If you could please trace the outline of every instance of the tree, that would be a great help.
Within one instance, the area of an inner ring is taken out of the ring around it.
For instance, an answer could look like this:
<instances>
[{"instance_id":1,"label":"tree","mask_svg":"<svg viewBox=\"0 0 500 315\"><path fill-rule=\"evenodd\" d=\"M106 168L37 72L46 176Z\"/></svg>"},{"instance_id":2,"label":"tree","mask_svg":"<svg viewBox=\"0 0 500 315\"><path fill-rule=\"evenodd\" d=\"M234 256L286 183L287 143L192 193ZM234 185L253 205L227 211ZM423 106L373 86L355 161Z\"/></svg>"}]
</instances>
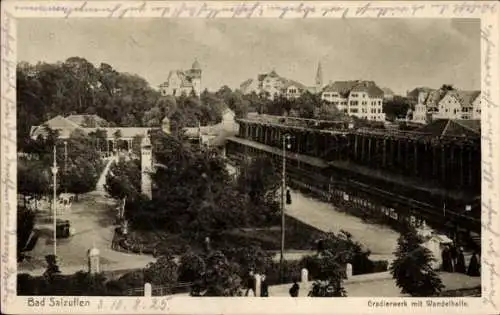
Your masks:
<instances>
[{"instance_id":1,"label":"tree","mask_svg":"<svg viewBox=\"0 0 500 315\"><path fill-rule=\"evenodd\" d=\"M144 270L144 280L154 285L157 285L169 288L171 288L177 283L178 275L177 271L178 269L177 263L175 261L173 256L165 252L164 255L159 257L156 262L148 264Z\"/></svg>"},{"instance_id":2,"label":"tree","mask_svg":"<svg viewBox=\"0 0 500 315\"><path fill-rule=\"evenodd\" d=\"M393 120L397 118L405 118L407 114L410 107L410 103L408 99L404 97L399 96L395 96L392 100L385 100L383 104L383 111L386 115L387 119Z\"/></svg>"},{"instance_id":3,"label":"tree","mask_svg":"<svg viewBox=\"0 0 500 315\"><path fill-rule=\"evenodd\" d=\"M268 252L257 246L245 246L247 247L235 248L227 248L222 250L222 251L229 261L235 263L241 268L239 274L241 278L247 275L249 270L253 270L255 273L264 274L271 266L273 262L272 258L272 254Z\"/></svg>"},{"instance_id":4,"label":"tree","mask_svg":"<svg viewBox=\"0 0 500 315\"><path fill-rule=\"evenodd\" d=\"M202 277L200 285L201 289L200 291L204 291L204 296L238 296L242 285L240 276L238 274L239 268L237 264L229 262L222 252L216 251L209 255L206 260L206 270Z\"/></svg>"},{"instance_id":5,"label":"tree","mask_svg":"<svg viewBox=\"0 0 500 315\"><path fill-rule=\"evenodd\" d=\"M206 268L205 262L203 257L191 252L188 252L182 256L180 260L178 272L179 276L179 282L184 282L193 283L199 281L202 277L205 272Z\"/></svg>"},{"instance_id":6,"label":"tree","mask_svg":"<svg viewBox=\"0 0 500 315\"><path fill-rule=\"evenodd\" d=\"M40 198L49 192L52 184L51 175L49 166L44 164L42 161L32 160L28 160L18 159L18 174L17 178L18 186L18 193L22 194L26 200L26 195L36 200L42 199Z\"/></svg>"},{"instance_id":7,"label":"tree","mask_svg":"<svg viewBox=\"0 0 500 315\"><path fill-rule=\"evenodd\" d=\"M38 237L33 230L35 223L35 212L31 210L24 207L18 207L17 214L17 257L18 261L22 261L25 258L24 254L25 250L29 251L36 243Z\"/></svg>"},{"instance_id":8,"label":"tree","mask_svg":"<svg viewBox=\"0 0 500 315\"><path fill-rule=\"evenodd\" d=\"M81 194L94 190L104 165L96 148L96 137L104 138L105 134L100 131L90 137L77 128L66 141L67 151L67 158L63 155L65 154L62 144L58 144L58 156L57 158L60 171L59 175L62 183L62 188L72 193L76 194L76 199Z\"/></svg>"},{"instance_id":9,"label":"tree","mask_svg":"<svg viewBox=\"0 0 500 315\"><path fill-rule=\"evenodd\" d=\"M430 250L422 246L423 240L418 234L416 230L410 224L404 224L401 234L398 240L398 246L395 254L396 258L392 263L390 267L390 271L398 287L401 288L402 293L417 297L432 296L441 291L444 287L438 275L432 268L432 262L434 258Z\"/></svg>"},{"instance_id":10,"label":"tree","mask_svg":"<svg viewBox=\"0 0 500 315\"><path fill-rule=\"evenodd\" d=\"M116 199L121 199L126 197L129 202L137 199L140 194L141 184L141 178L140 161L136 160L128 160L121 159L116 163L111 165L110 170L106 177L105 190L110 196Z\"/></svg>"}]
</instances>

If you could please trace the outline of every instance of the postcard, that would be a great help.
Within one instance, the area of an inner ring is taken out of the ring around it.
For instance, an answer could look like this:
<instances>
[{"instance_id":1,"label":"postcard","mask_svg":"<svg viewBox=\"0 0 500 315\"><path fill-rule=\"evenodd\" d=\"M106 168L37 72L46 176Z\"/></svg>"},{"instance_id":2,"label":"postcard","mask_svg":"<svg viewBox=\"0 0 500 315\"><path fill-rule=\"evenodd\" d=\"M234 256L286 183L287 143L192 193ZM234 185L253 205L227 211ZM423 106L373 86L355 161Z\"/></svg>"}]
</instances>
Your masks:
<instances>
[{"instance_id":1,"label":"postcard","mask_svg":"<svg viewBox=\"0 0 500 315\"><path fill-rule=\"evenodd\" d=\"M357 314L361 313L492 314L500 312L500 216L499 103L499 3L494 1L111 1L3 1L2 6L1 153L1 313L14 314Z\"/></svg>"}]
</instances>

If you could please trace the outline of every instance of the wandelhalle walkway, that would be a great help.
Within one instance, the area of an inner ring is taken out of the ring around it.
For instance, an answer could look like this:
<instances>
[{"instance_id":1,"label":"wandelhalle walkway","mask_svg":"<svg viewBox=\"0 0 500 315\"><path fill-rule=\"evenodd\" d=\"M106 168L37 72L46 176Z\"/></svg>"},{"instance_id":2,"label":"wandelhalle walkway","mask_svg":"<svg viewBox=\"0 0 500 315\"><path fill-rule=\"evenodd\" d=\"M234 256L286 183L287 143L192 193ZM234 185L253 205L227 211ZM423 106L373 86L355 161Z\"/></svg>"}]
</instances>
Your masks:
<instances>
[{"instance_id":1,"label":"wandelhalle walkway","mask_svg":"<svg viewBox=\"0 0 500 315\"><path fill-rule=\"evenodd\" d=\"M70 221L72 226L75 230L75 234L69 238L57 240L57 255L59 259L60 269L63 274L72 274L78 271L88 269L87 260L87 251L95 245L100 251L101 257L101 271L109 271L142 268L155 260L152 256L130 254L113 251L111 247L114 231L115 209L116 201L106 196L104 186L106 176L114 159L110 159L107 164L98 181L95 191L79 196L78 202L74 202L70 210L59 217ZM18 265L18 272L39 275L43 274L46 266L45 255L53 254L52 235L52 224L36 226L42 230L42 235L33 251L28 254L32 257L31 262L24 262Z\"/></svg>"}]
</instances>

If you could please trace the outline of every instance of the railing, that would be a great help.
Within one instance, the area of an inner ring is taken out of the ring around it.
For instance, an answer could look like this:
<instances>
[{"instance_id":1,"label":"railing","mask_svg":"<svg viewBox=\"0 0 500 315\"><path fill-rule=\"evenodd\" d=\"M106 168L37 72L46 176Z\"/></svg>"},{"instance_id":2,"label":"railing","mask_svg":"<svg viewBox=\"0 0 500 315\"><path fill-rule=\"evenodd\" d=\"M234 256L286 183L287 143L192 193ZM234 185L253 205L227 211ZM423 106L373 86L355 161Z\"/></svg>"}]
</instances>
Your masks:
<instances>
[{"instance_id":1,"label":"railing","mask_svg":"<svg viewBox=\"0 0 500 315\"><path fill-rule=\"evenodd\" d=\"M191 286L194 284L190 282L180 282L173 286L152 286L151 293L152 296L163 296L170 295L178 293L189 293ZM127 289L126 294L129 296L145 296L145 291L144 286L140 287Z\"/></svg>"}]
</instances>

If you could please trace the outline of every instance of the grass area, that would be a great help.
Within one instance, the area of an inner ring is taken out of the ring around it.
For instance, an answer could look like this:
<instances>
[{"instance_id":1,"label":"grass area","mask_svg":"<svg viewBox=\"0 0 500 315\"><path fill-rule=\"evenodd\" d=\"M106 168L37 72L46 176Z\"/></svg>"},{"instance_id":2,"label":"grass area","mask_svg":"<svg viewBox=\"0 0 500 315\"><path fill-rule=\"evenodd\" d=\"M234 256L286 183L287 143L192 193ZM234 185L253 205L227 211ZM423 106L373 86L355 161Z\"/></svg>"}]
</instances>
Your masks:
<instances>
[{"instance_id":1,"label":"grass area","mask_svg":"<svg viewBox=\"0 0 500 315\"><path fill-rule=\"evenodd\" d=\"M176 235L160 230L136 230L130 232L127 238L127 245L122 250L138 253L149 254L159 253L162 249L167 249L177 255L183 254L189 248L195 251L203 249L203 241L191 239L183 235ZM228 231L223 231L211 236L211 244L212 248L234 248L252 245L257 245L266 250L279 250L281 245L281 230L279 226L264 228L256 228L236 229ZM320 231L291 217L286 217L285 249L290 250L307 250L316 249L315 242L321 235Z\"/></svg>"}]
</instances>

